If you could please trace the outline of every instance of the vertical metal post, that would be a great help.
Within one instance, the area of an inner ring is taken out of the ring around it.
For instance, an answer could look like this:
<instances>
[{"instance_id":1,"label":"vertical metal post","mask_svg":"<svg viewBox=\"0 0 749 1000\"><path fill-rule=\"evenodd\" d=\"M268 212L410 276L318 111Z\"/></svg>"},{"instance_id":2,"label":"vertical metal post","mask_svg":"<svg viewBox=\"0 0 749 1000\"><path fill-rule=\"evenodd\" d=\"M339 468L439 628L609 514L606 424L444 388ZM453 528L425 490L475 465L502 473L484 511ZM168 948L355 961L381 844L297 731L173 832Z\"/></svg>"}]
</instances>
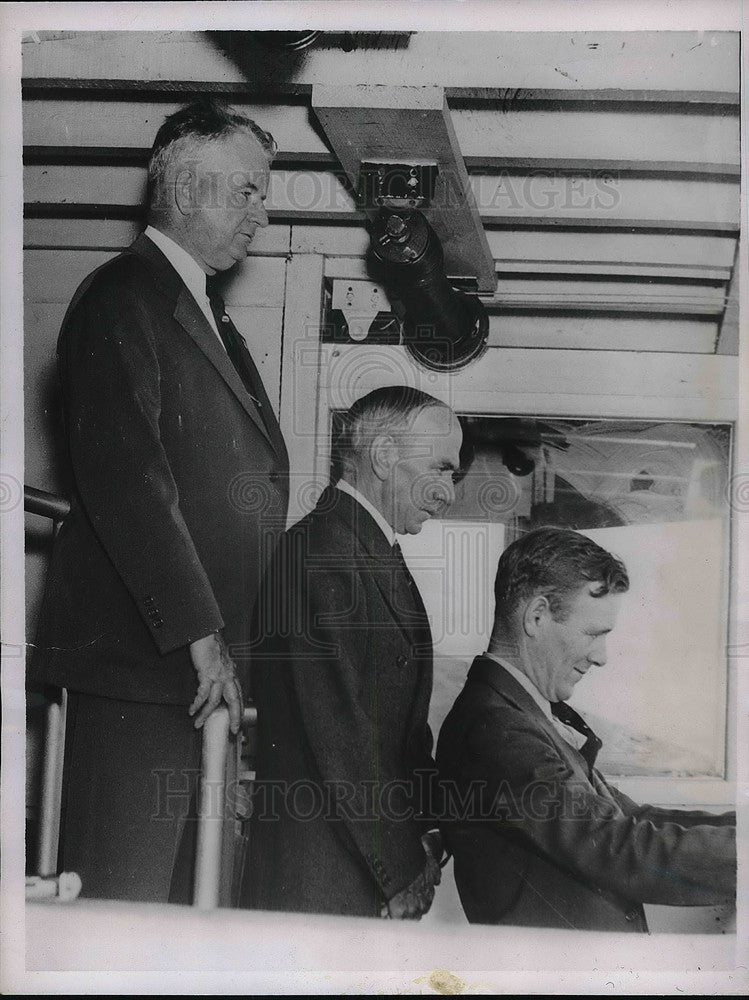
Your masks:
<instances>
[{"instance_id":1,"label":"vertical metal post","mask_svg":"<svg viewBox=\"0 0 749 1000\"><path fill-rule=\"evenodd\" d=\"M226 779L225 775L229 733L229 712L224 706L216 709L207 719L203 728L203 748L198 813L198 823L193 906L203 909L215 909L219 902L223 837L226 805Z\"/></svg>"},{"instance_id":2,"label":"vertical metal post","mask_svg":"<svg viewBox=\"0 0 749 1000\"><path fill-rule=\"evenodd\" d=\"M57 862L65 735L65 722L67 702L67 692L62 689L59 703L52 701L47 710L45 747L43 765L37 868L37 873L42 876L54 875L57 871Z\"/></svg>"}]
</instances>

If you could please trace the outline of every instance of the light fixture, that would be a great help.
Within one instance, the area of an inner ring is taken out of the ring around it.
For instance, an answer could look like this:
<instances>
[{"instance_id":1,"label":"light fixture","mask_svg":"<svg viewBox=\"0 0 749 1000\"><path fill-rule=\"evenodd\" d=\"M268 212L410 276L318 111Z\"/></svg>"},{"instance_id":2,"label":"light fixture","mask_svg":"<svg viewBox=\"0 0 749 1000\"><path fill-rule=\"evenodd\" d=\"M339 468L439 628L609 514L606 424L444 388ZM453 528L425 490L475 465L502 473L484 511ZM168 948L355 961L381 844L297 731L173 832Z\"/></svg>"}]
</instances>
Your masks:
<instances>
[{"instance_id":1,"label":"light fixture","mask_svg":"<svg viewBox=\"0 0 749 1000\"><path fill-rule=\"evenodd\" d=\"M429 369L442 372L449 372L461 369L481 356L486 348L489 327L487 314L479 299L452 287L445 273L442 247L436 234L421 212L384 209L372 221L372 255L382 267L382 282L393 296L399 299L405 308L404 343L414 358Z\"/></svg>"}]
</instances>

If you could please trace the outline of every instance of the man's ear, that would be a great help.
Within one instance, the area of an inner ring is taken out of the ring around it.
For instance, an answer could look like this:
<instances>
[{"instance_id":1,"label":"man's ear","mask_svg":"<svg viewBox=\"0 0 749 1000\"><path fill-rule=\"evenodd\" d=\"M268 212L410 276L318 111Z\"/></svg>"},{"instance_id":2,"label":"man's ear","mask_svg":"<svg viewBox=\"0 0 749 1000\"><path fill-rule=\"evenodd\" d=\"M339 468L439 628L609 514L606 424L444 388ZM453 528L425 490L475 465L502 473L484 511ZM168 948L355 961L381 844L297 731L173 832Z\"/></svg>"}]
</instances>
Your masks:
<instances>
[{"instance_id":1,"label":"man's ear","mask_svg":"<svg viewBox=\"0 0 749 1000\"><path fill-rule=\"evenodd\" d=\"M174 180L173 195L175 204L178 211L181 215L190 215L193 210L195 202L195 187L197 179L191 170L184 168L177 173Z\"/></svg>"},{"instance_id":2,"label":"man's ear","mask_svg":"<svg viewBox=\"0 0 749 1000\"><path fill-rule=\"evenodd\" d=\"M371 443L369 452L372 469L376 477L382 481L388 480L397 461L397 448L394 440L391 435L382 434L376 436Z\"/></svg>"},{"instance_id":3,"label":"man's ear","mask_svg":"<svg viewBox=\"0 0 749 1000\"><path fill-rule=\"evenodd\" d=\"M545 623L551 618L551 611L548 600L544 595L538 594L529 600L523 613L523 628L526 635L530 637L534 637L538 636Z\"/></svg>"}]
</instances>

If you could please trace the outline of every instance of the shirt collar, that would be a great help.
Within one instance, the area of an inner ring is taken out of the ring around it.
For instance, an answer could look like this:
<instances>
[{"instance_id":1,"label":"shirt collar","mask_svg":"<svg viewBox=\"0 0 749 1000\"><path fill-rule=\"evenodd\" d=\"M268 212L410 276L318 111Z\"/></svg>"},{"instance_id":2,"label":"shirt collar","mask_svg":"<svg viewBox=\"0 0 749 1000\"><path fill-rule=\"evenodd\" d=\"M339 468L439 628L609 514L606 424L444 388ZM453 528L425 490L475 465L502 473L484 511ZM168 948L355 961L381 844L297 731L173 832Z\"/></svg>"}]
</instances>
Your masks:
<instances>
[{"instance_id":1,"label":"shirt collar","mask_svg":"<svg viewBox=\"0 0 749 1000\"><path fill-rule=\"evenodd\" d=\"M489 651L487 651L482 655L493 660L503 667L527 692L534 700L547 718L551 721L553 721L550 703L538 690L531 680L520 670L515 665L504 659L497 656Z\"/></svg>"},{"instance_id":2,"label":"shirt collar","mask_svg":"<svg viewBox=\"0 0 749 1000\"><path fill-rule=\"evenodd\" d=\"M339 479L335 486L338 489L354 498L359 504L367 510L385 535L391 547L395 544L396 539L394 530L383 516L366 497L362 494L353 486L344 479Z\"/></svg>"},{"instance_id":3,"label":"shirt collar","mask_svg":"<svg viewBox=\"0 0 749 1000\"><path fill-rule=\"evenodd\" d=\"M206 273L189 253L171 238L159 230L150 225L145 230L145 235L150 238L168 259L198 303L206 298Z\"/></svg>"}]
</instances>

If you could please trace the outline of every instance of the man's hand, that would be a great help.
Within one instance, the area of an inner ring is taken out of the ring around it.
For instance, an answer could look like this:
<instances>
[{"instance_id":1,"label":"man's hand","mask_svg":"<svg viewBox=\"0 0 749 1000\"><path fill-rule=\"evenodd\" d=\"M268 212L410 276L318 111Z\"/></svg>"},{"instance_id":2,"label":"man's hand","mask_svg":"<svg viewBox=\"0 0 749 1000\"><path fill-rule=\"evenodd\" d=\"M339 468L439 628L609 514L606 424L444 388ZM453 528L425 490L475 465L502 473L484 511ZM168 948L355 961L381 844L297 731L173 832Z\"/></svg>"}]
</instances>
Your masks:
<instances>
[{"instance_id":1,"label":"man's hand","mask_svg":"<svg viewBox=\"0 0 749 1000\"><path fill-rule=\"evenodd\" d=\"M443 838L439 829L435 828L422 835L421 840L425 851L428 857L432 857L439 867L445 852ZM440 880L439 878L436 884L439 884Z\"/></svg>"},{"instance_id":2,"label":"man's hand","mask_svg":"<svg viewBox=\"0 0 749 1000\"><path fill-rule=\"evenodd\" d=\"M234 662L230 658L225 642L220 634L213 633L190 644L190 654L198 679L198 689L194 700L189 709L191 716L200 710L194 722L195 729L202 727L205 721L223 700L228 705L231 732L235 734L239 732L243 707L243 697Z\"/></svg>"},{"instance_id":3,"label":"man's hand","mask_svg":"<svg viewBox=\"0 0 749 1000\"><path fill-rule=\"evenodd\" d=\"M394 919L420 919L430 908L434 897L435 887L441 880L441 870L438 863L428 850L426 863L424 868L412 883L389 900L386 908L388 916Z\"/></svg>"}]
</instances>

